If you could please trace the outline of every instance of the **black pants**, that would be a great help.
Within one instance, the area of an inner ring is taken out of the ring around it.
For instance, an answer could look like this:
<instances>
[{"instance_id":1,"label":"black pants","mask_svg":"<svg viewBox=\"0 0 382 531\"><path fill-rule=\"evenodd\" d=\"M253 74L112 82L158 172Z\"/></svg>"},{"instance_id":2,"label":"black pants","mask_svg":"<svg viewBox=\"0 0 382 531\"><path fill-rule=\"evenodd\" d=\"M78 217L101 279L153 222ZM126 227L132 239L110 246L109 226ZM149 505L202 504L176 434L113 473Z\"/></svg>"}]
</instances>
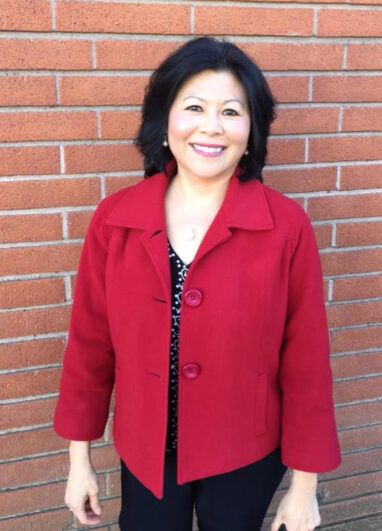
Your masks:
<instances>
[{"instance_id":1,"label":"black pants","mask_svg":"<svg viewBox=\"0 0 382 531\"><path fill-rule=\"evenodd\" d=\"M121 510L118 521L121 531L192 531L193 510L194 505L199 531L259 531L273 496L287 469L280 460L280 449L278 448L261 460L233 471L193 481L180 485L176 484L176 452L166 452L165 471L164 498L160 501L134 477L121 459Z\"/></svg>"}]
</instances>

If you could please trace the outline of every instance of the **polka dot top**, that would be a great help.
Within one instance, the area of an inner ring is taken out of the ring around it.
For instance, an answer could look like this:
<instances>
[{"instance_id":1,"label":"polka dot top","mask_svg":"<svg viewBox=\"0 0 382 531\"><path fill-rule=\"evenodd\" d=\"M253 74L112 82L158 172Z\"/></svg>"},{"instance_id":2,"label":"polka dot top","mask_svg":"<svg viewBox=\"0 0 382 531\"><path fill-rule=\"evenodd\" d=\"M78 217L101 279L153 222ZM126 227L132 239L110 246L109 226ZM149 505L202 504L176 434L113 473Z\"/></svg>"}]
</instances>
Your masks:
<instances>
[{"instance_id":1,"label":"polka dot top","mask_svg":"<svg viewBox=\"0 0 382 531\"><path fill-rule=\"evenodd\" d=\"M180 315L181 299L184 281L191 263L185 264L176 253L168 239L168 248L171 272L172 296L172 321L171 334L169 384L168 419L166 447L166 451L175 451L177 444L177 412L178 378L178 342Z\"/></svg>"}]
</instances>

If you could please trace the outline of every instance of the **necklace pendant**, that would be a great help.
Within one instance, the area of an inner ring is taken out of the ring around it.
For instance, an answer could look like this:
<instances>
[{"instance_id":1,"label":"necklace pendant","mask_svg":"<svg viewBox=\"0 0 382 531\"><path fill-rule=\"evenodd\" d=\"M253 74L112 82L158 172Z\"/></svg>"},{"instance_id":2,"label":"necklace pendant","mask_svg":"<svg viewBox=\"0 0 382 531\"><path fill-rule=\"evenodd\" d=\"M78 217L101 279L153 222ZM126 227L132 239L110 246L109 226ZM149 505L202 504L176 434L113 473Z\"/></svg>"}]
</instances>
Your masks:
<instances>
[{"instance_id":1,"label":"necklace pendant","mask_svg":"<svg viewBox=\"0 0 382 531\"><path fill-rule=\"evenodd\" d=\"M190 228L187 228L185 237L186 237L187 240L193 240L195 238L196 234L195 229L192 227L188 227Z\"/></svg>"}]
</instances>

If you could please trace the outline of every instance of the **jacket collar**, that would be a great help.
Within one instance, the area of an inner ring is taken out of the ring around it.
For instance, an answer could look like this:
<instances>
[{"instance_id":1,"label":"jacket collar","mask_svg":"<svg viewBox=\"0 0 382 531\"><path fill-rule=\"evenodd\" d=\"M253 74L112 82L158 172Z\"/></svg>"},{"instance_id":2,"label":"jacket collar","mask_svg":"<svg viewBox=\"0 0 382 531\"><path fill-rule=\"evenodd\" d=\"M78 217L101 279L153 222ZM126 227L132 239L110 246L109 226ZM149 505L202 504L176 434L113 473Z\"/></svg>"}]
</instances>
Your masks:
<instances>
[{"instance_id":1,"label":"jacket collar","mask_svg":"<svg viewBox=\"0 0 382 531\"><path fill-rule=\"evenodd\" d=\"M149 231L151 235L159 231L166 230L166 225L164 207L164 201L166 190L170 182L170 178L164 172L160 172L142 181L130 188L113 210L107 219L107 223L123 227L138 228ZM224 200L219 213L227 227L233 227L251 230L268 230L274 228L274 222L265 192L263 183L257 179L241 182L238 177L242 170L237 166L230 179ZM166 166L166 170L174 170L175 161L173 158Z\"/></svg>"}]
</instances>

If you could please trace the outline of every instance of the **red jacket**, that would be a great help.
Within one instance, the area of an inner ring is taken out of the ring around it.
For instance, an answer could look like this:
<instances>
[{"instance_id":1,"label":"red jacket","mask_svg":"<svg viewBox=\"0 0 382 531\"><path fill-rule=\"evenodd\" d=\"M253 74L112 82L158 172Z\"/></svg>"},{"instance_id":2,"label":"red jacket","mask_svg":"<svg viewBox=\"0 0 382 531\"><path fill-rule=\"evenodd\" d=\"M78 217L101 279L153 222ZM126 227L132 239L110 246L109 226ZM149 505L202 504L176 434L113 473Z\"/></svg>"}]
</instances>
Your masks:
<instances>
[{"instance_id":1,"label":"red jacket","mask_svg":"<svg viewBox=\"0 0 382 531\"><path fill-rule=\"evenodd\" d=\"M325 472L336 468L341 461L334 411L329 341L320 258L312 226L308 216L298 203L257 180L240 182L237 169L231 177L223 204L202 241L184 282L179 342L178 437L178 484L234 470L260 459L281 444L282 462L290 468L311 472ZM135 476L159 499L163 498L163 483L168 403L171 315L171 284L164 207L164 194L169 181L163 172L101 200L92 218L82 251L54 422L55 433L69 440L92 440L102 437L108 417L111 394L115 383L115 403L113 435L116 450Z\"/></svg>"}]
</instances>

